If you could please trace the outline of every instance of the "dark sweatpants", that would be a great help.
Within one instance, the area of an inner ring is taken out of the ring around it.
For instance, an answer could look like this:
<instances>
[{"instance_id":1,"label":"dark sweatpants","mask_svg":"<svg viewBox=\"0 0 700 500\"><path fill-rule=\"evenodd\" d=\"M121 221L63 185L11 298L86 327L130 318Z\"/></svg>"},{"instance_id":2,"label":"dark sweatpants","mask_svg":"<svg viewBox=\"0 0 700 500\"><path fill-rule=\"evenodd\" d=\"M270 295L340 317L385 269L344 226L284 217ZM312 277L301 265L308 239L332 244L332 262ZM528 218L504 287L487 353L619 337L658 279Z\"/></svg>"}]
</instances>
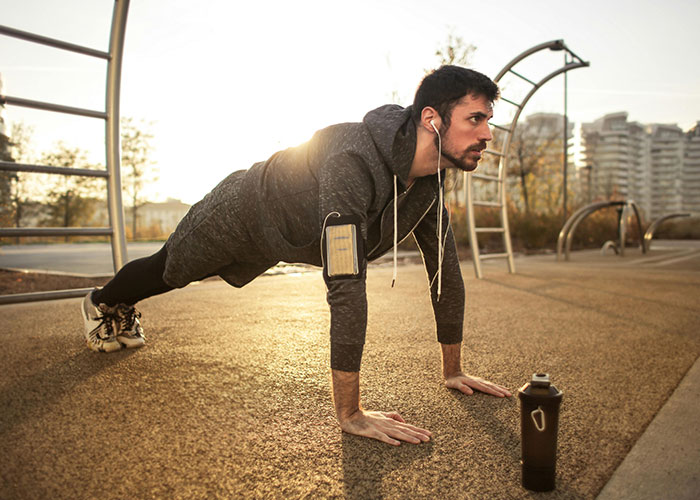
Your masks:
<instances>
[{"instance_id":1,"label":"dark sweatpants","mask_svg":"<svg viewBox=\"0 0 700 500\"><path fill-rule=\"evenodd\" d=\"M120 303L132 305L146 298L172 290L173 288L164 282L162 277L164 272L167 255L166 247L164 245L158 252L148 257L137 259L128 263L120 269L113 279L102 288L94 292L92 298L96 304L104 303L110 307Z\"/></svg>"}]
</instances>

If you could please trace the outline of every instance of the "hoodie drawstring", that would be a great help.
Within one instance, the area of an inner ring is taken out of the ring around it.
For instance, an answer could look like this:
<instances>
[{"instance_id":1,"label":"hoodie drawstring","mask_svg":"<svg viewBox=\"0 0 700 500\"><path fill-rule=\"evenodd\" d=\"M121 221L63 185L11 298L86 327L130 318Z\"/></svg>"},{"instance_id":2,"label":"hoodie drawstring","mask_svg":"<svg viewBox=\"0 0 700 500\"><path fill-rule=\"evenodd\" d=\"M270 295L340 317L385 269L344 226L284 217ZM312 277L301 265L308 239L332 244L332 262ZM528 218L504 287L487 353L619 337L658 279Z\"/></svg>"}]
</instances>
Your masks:
<instances>
[{"instance_id":1,"label":"hoodie drawstring","mask_svg":"<svg viewBox=\"0 0 700 500\"><path fill-rule=\"evenodd\" d=\"M393 246L393 272L392 283L391 287L393 288L396 282L397 276L397 257L398 235L398 209L397 207L398 197L397 176L396 173L393 177L394 189L394 206L393 217L394 223Z\"/></svg>"},{"instance_id":2,"label":"hoodie drawstring","mask_svg":"<svg viewBox=\"0 0 700 500\"><path fill-rule=\"evenodd\" d=\"M442 265L444 253L444 242L442 238L442 218L444 203L444 189L441 180L440 159L441 161L441 138L439 133L437 134L438 140L437 174L439 193L439 204L437 208L437 223L438 231L437 235L438 239L438 265L437 276L438 280L437 293L437 301L439 302L441 294L442 280Z\"/></svg>"}]
</instances>

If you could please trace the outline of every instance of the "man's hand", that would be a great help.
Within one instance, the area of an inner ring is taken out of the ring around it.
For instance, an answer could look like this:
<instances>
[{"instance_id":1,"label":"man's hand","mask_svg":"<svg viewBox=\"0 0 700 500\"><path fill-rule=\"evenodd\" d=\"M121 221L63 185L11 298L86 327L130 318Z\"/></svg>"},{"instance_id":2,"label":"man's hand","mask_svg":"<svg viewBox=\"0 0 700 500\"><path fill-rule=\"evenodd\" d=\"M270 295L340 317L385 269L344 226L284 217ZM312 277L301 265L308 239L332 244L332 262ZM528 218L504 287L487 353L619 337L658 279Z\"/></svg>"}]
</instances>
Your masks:
<instances>
[{"instance_id":1,"label":"man's hand","mask_svg":"<svg viewBox=\"0 0 700 500\"><path fill-rule=\"evenodd\" d=\"M360 407L359 382L359 372L348 372L337 370L332 370L333 392L337 418L342 430L351 434L372 438L393 445L398 445L403 441L416 444L430 440L431 432L406 423L398 413L392 412L366 411Z\"/></svg>"},{"instance_id":2,"label":"man's hand","mask_svg":"<svg viewBox=\"0 0 700 500\"><path fill-rule=\"evenodd\" d=\"M481 378L467 375L461 371L461 343L456 344L441 344L443 373L446 387L458 390L465 394L471 395L476 390L499 397L509 397L513 395L504 387L485 380Z\"/></svg>"},{"instance_id":3,"label":"man's hand","mask_svg":"<svg viewBox=\"0 0 700 500\"><path fill-rule=\"evenodd\" d=\"M340 421L340 425L342 430L348 433L371 438L396 446L400 445L402 441L416 444L429 441L431 434L429 431L406 423L402 417L396 412L367 411L360 409L351 416Z\"/></svg>"},{"instance_id":4,"label":"man's hand","mask_svg":"<svg viewBox=\"0 0 700 500\"><path fill-rule=\"evenodd\" d=\"M513 395L504 387L488 381L481 378L467 375L461 372L458 372L450 376L445 379L445 385L449 388L458 390L465 394L471 395L475 390L499 397L509 397Z\"/></svg>"}]
</instances>

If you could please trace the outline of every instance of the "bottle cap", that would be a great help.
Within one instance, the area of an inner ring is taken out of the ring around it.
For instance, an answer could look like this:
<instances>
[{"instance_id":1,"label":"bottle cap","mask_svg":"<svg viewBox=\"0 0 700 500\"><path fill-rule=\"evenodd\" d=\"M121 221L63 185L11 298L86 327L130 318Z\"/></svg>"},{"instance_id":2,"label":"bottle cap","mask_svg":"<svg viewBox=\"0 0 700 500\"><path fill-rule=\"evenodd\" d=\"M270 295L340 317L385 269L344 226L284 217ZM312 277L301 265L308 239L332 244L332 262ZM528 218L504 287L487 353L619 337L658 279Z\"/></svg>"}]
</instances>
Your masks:
<instances>
[{"instance_id":1,"label":"bottle cap","mask_svg":"<svg viewBox=\"0 0 700 500\"><path fill-rule=\"evenodd\" d=\"M537 373L533 375L530 384L533 388L549 388L551 384L550 378L548 374L544 373Z\"/></svg>"}]
</instances>

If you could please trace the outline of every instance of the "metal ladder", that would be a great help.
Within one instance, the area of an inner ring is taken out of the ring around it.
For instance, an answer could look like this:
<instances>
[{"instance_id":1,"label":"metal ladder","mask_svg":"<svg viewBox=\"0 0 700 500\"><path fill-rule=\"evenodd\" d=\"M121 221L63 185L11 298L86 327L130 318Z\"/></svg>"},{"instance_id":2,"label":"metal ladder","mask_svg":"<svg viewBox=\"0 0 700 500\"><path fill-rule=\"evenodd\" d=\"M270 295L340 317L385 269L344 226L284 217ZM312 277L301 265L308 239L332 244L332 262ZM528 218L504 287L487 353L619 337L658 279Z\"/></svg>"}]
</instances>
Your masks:
<instances>
[{"instance_id":1,"label":"metal ladder","mask_svg":"<svg viewBox=\"0 0 700 500\"><path fill-rule=\"evenodd\" d=\"M504 137L499 150L486 149L485 153L496 156L498 160L498 170L497 175L489 175L471 172L465 172L465 192L467 211L467 219L469 242L472 253L475 275L480 280L483 276L481 262L484 260L506 258L508 266L509 273L515 273L515 268L508 219L506 199L506 179L509 150L513 133L523 109L534 93L545 83L560 74L577 68L590 66L588 62L582 60L567 47L562 40L554 40L537 45L523 52L507 64L499 73L493 81L498 84L505 74L510 73L529 84L532 88L522 101L516 102L501 96L500 100L516 108L515 114L509 125L505 126L490 123L493 127L504 132ZM545 49L556 51L565 51L565 65L536 82L513 70L514 66L530 55ZM505 252L501 253L491 253L481 254L477 236L482 233L502 233ZM475 218L475 207L499 208L501 226L491 227L476 227ZM496 200L476 200L474 194L474 180L490 183L497 183L497 190Z\"/></svg>"},{"instance_id":2,"label":"metal ladder","mask_svg":"<svg viewBox=\"0 0 700 500\"><path fill-rule=\"evenodd\" d=\"M110 226L99 228L76 227L66 228L0 228L0 237L38 236L42 237L57 236L111 236L113 263L115 273L127 262L124 216L121 193L120 160L119 109L121 68L126 22L129 5L129 0L115 0L111 25L109 52L104 52L89 48L0 25L0 34L30 42L92 57L107 60L106 97L106 110L102 111L84 109L4 95L0 95L0 104L101 119L105 121L106 147L106 170L94 170L40 165L20 164L12 162L0 161L0 171L17 172L31 172L72 176L83 176L104 178L107 182L108 205ZM53 291L6 295L0 296L0 304L78 297L85 295L91 289L70 289Z\"/></svg>"}]
</instances>

